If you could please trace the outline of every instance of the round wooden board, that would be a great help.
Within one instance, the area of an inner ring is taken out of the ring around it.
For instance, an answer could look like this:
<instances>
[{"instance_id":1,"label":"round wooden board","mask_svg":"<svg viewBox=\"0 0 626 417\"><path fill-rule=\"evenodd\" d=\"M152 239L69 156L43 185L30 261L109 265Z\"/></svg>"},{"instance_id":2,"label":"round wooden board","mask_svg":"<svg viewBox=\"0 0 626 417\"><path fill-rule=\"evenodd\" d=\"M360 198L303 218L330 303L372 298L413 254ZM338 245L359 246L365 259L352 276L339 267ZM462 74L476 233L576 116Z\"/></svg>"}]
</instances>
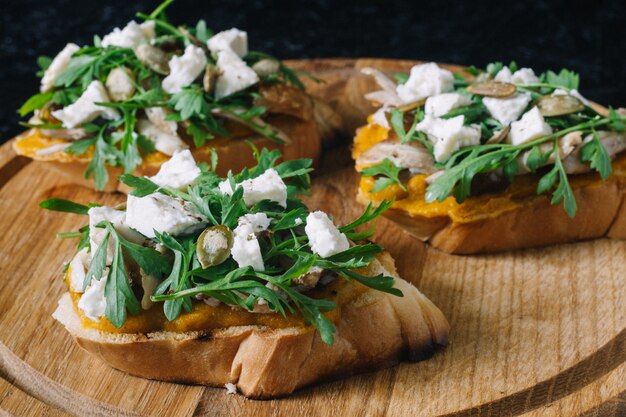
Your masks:
<instances>
[{"instance_id":1,"label":"round wooden board","mask_svg":"<svg viewBox=\"0 0 626 417\"><path fill-rule=\"evenodd\" d=\"M45 165L14 156L8 143L0 149L0 320L0 377L0 410L25 416L49 413L84 415L232 415L239 416L317 415L524 416L625 415L626 403L626 242L609 239L494 255L465 257L443 254L411 238L392 222L380 219L375 237L397 260L399 272L439 306L451 323L450 346L425 362L410 363L308 388L282 400L254 401L226 394L226 390L142 380L112 369L78 348L64 329L50 317L65 287L61 275L62 264L70 258L75 242L55 239L56 232L73 230L86 221L79 216L47 212L37 207L40 201L51 196L83 202L116 203L124 199L120 194L103 195L68 183ZM328 100L343 117L345 135L350 135L371 109L361 96L374 85L357 71L364 66L376 66L389 72L406 71L414 62L406 61L328 59L290 63L326 81L322 84L309 83L314 93ZM308 205L329 211L341 222L354 218L362 208L354 202L356 179L344 145L326 154Z\"/></svg>"}]
</instances>

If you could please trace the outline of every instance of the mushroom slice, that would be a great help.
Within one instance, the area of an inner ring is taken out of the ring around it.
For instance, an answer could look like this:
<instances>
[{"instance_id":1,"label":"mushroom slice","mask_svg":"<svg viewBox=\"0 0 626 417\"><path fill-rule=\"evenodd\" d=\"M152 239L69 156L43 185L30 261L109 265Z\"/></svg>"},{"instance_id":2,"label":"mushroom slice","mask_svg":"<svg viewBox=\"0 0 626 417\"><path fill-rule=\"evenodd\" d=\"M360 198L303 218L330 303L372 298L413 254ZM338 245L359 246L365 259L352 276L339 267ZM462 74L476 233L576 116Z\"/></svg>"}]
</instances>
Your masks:
<instances>
[{"instance_id":1,"label":"mushroom slice","mask_svg":"<svg viewBox=\"0 0 626 417\"><path fill-rule=\"evenodd\" d=\"M362 166L376 165L386 159L392 161L397 167L402 168L410 169L413 175L420 173L433 173L436 171L432 155L422 146L416 143L404 144L389 140L386 140L375 145L361 154L357 161L357 165Z\"/></svg>"},{"instance_id":2,"label":"mushroom slice","mask_svg":"<svg viewBox=\"0 0 626 417\"><path fill-rule=\"evenodd\" d=\"M169 64L169 60L167 54L159 48L148 44L141 44L134 50L137 57L141 62L157 73L164 75L169 75L170 71Z\"/></svg>"}]
</instances>

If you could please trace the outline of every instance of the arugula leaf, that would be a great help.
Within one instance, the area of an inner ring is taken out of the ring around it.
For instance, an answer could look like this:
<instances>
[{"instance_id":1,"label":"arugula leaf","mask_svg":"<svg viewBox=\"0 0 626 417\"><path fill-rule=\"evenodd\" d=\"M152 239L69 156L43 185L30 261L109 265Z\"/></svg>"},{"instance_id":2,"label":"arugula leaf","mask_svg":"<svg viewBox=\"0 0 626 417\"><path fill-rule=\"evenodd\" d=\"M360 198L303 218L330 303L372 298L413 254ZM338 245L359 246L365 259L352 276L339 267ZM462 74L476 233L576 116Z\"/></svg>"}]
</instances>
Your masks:
<instances>
[{"instance_id":1,"label":"arugula leaf","mask_svg":"<svg viewBox=\"0 0 626 417\"><path fill-rule=\"evenodd\" d=\"M85 206L71 201L57 198L51 198L40 202L39 206L45 209L50 210L71 213L78 214L87 215L90 208L94 206L94 205Z\"/></svg>"},{"instance_id":2,"label":"arugula leaf","mask_svg":"<svg viewBox=\"0 0 626 417\"><path fill-rule=\"evenodd\" d=\"M550 156L554 151L554 149L542 154L542 150L539 146L535 146L530 149L526 162L526 165L531 172L535 172L539 168L546 164L550 157Z\"/></svg>"},{"instance_id":3,"label":"arugula leaf","mask_svg":"<svg viewBox=\"0 0 626 417\"><path fill-rule=\"evenodd\" d=\"M545 74L545 81L550 84L561 87L568 90L574 89L578 89L579 85L579 74L572 71L565 69L563 69L557 74L552 71L547 71Z\"/></svg>"},{"instance_id":4,"label":"arugula leaf","mask_svg":"<svg viewBox=\"0 0 626 417\"><path fill-rule=\"evenodd\" d=\"M27 115L35 110L41 109L43 107L49 102L51 101L55 93L54 91L49 91L47 92L39 93L32 96L21 106L18 112L22 117Z\"/></svg>"},{"instance_id":5,"label":"arugula leaf","mask_svg":"<svg viewBox=\"0 0 626 417\"><path fill-rule=\"evenodd\" d=\"M592 132L592 140L581 148L581 160L590 163L590 167L600 173L602 179L605 180L612 174L612 167L611 160L606 149L600 140L598 133L594 129Z\"/></svg>"},{"instance_id":6,"label":"arugula leaf","mask_svg":"<svg viewBox=\"0 0 626 417\"><path fill-rule=\"evenodd\" d=\"M87 272L84 279L83 286L82 290L85 291L89 285L92 279L99 281L102 277L104 271L106 267L108 244L110 236L110 232L107 230L103 239L101 243L98 247L95 252L92 256L92 259Z\"/></svg>"},{"instance_id":7,"label":"arugula leaf","mask_svg":"<svg viewBox=\"0 0 626 417\"><path fill-rule=\"evenodd\" d=\"M401 169L397 167L394 163L387 158L385 158L382 162L376 165L365 168L361 171L362 175L369 177L383 176L375 179L374 188L369 192L377 192L382 190L393 184L396 184L404 190L406 190L406 186L400 181L399 176Z\"/></svg>"},{"instance_id":8,"label":"arugula leaf","mask_svg":"<svg viewBox=\"0 0 626 417\"><path fill-rule=\"evenodd\" d=\"M403 297L402 291L394 287L395 279L392 277L381 274L371 277L367 277L356 272L347 270L339 273L346 278L351 278L366 286L377 290L383 292L391 294L396 296Z\"/></svg>"},{"instance_id":9,"label":"arugula leaf","mask_svg":"<svg viewBox=\"0 0 626 417\"><path fill-rule=\"evenodd\" d=\"M609 108L609 124L612 129L618 132L624 132L626 129L626 125L624 122L624 117L623 117L619 114L617 112L614 108L610 107Z\"/></svg>"},{"instance_id":10,"label":"arugula leaf","mask_svg":"<svg viewBox=\"0 0 626 417\"><path fill-rule=\"evenodd\" d=\"M136 197L143 197L156 192L159 188L159 186L146 177L141 177L130 174L123 174L117 177L122 182L130 187L134 188L129 194Z\"/></svg>"},{"instance_id":11,"label":"arugula leaf","mask_svg":"<svg viewBox=\"0 0 626 417\"><path fill-rule=\"evenodd\" d=\"M208 113L209 106L205 97L205 93L201 86L194 85L183 88L181 92L172 96L170 103L174 108L174 109L180 113L182 120L187 120L194 116L202 117Z\"/></svg>"}]
</instances>

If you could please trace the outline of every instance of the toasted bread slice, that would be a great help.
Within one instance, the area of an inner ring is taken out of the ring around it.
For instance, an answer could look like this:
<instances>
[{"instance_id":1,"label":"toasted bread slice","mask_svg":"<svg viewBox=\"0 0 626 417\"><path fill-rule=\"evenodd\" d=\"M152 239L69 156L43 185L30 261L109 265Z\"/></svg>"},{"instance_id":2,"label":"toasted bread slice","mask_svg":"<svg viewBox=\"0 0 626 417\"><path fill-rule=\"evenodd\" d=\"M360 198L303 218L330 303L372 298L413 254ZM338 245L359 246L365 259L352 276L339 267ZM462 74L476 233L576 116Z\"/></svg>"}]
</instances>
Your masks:
<instances>
[{"instance_id":1,"label":"toasted bread slice","mask_svg":"<svg viewBox=\"0 0 626 417\"><path fill-rule=\"evenodd\" d=\"M333 346L327 345L311 327L272 328L265 326L238 326L212 330L181 333L161 331L144 334L130 334L110 333L84 327L69 294L63 295L53 316L66 327L81 347L116 368L133 375L152 379L218 386L233 383L244 396L254 398L272 398L286 395L300 388L322 380L338 378L366 370L388 367L403 359L415 361L430 357L437 347L447 345L449 326L441 311L412 285L398 277L392 258L386 252L370 265L368 273L374 275L383 271L396 278L396 285L405 295L400 297L369 289L340 307L340 316Z\"/></svg>"},{"instance_id":2,"label":"toasted bread slice","mask_svg":"<svg viewBox=\"0 0 626 417\"><path fill-rule=\"evenodd\" d=\"M626 155L621 155L613 163L613 173L605 182L595 173L573 175L570 180L578 208L575 218L569 218L562 205L553 205L549 196L535 194L537 178L516 178L513 184L503 193L471 197L461 204L454 202L452 196L441 203L425 203L423 196L425 188L424 178L415 178L408 183L409 195L397 200L385 215L400 224L410 234L445 252L459 254L473 254L542 246L605 237L626 239ZM370 178L361 178L356 200L365 204L395 197L404 192L391 187L387 193L370 193L374 181Z\"/></svg>"},{"instance_id":3,"label":"toasted bread slice","mask_svg":"<svg viewBox=\"0 0 626 417\"><path fill-rule=\"evenodd\" d=\"M268 109L267 123L285 135L289 141L284 146L230 121L226 122L230 136L209 141L201 147L192 146L193 140L187 136L183 129L179 129L179 134L191 147L194 158L197 162L210 162L212 148L217 152L219 162L217 170L218 174L225 176L228 171L239 172L245 167L253 166L256 162L252 149L247 142L254 144L257 148L280 149L284 159L310 158L317 162L321 151L321 137L316 118L317 109L321 105L316 105L311 97L297 89L278 85L262 89L265 98L258 103ZM93 179L85 179L85 172L91 159L91 151L79 156L66 153L63 147L55 151L55 146L72 143L67 140L48 137L36 129L31 129L15 137L13 144L16 154L31 158L37 161L46 161L60 173L74 183L83 186L94 188ZM143 162L135 170L134 175L152 176L157 173L162 164L170 157L158 151L144 157ZM118 181L117 177L123 173L122 167L106 166L110 178L103 191L127 191L126 186ZM49 153L43 149L54 150Z\"/></svg>"}]
</instances>

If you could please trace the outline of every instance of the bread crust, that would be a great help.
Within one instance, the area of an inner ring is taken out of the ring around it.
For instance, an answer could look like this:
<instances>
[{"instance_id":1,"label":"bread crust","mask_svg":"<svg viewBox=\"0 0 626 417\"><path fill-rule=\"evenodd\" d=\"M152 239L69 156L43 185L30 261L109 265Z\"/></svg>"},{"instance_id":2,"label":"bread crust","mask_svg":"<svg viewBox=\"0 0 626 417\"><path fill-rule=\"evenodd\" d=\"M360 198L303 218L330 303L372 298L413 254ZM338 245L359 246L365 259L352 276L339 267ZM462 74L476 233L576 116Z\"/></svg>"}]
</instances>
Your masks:
<instances>
[{"instance_id":1,"label":"bread crust","mask_svg":"<svg viewBox=\"0 0 626 417\"><path fill-rule=\"evenodd\" d=\"M603 237L626 239L626 182L622 176L615 174L606 181L597 180L573 189L578 208L576 215L573 219L569 218L562 205L552 205L549 196L543 195L532 196L515 208L493 216L466 222L456 222L447 217L428 218L419 216L411 216L403 210L390 209L385 215L400 224L408 233L421 240L427 241L434 247L447 253L460 254L486 253L559 244ZM360 190L356 200L365 204L370 201Z\"/></svg>"},{"instance_id":2,"label":"bread crust","mask_svg":"<svg viewBox=\"0 0 626 417\"><path fill-rule=\"evenodd\" d=\"M159 332L148 334L116 335L82 327L69 295L65 294L61 299L54 317L64 325L82 348L98 357L113 367L133 375L151 379L217 386L232 382L244 396L252 398L273 398L287 395L298 389L319 381L337 378L363 371L389 367L404 359L416 361L430 357L438 347L447 345L449 325L441 311L412 285L398 277L395 284L405 296L399 297L373 290L368 290L342 308L333 346L326 345L312 328L297 328L275 329L259 326L241 326L204 332L174 333ZM381 261L389 272L397 277L391 258L386 254Z\"/></svg>"}]
</instances>

